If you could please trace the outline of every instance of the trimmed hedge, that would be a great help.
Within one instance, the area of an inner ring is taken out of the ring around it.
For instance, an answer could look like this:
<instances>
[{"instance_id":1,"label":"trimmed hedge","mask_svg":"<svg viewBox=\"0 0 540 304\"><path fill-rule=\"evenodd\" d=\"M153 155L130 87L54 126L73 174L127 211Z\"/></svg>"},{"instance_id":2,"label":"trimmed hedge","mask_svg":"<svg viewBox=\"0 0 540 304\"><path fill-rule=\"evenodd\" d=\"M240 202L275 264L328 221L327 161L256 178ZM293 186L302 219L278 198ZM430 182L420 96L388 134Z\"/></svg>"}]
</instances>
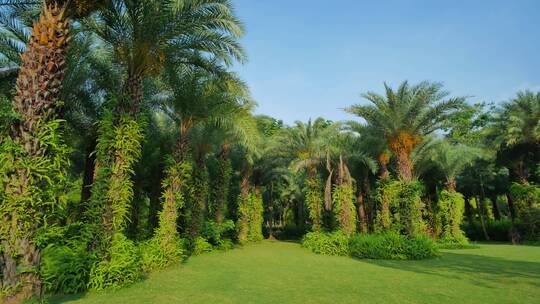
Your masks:
<instances>
[{"instance_id":1,"label":"trimmed hedge","mask_svg":"<svg viewBox=\"0 0 540 304\"><path fill-rule=\"evenodd\" d=\"M329 255L344 256L348 255L349 251L348 244L349 246L349 237L340 231L330 233L318 232L313 232L307 233L304 237L302 241L302 247L309 249L313 252L318 254Z\"/></svg>"},{"instance_id":2,"label":"trimmed hedge","mask_svg":"<svg viewBox=\"0 0 540 304\"><path fill-rule=\"evenodd\" d=\"M394 232L387 232L389 233L357 235L351 238L349 248L351 256L357 258L377 259L396 260L417 260L431 258L437 256L437 246L429 236L419 234L412 236L406 236L398 234Z\"/></svg>"},{"instance_id":3,"label":"trimmed hedge","mask_svg":"<svg viewBox=\"0 0 540 304\"><path fill-rule=\"evenodd\" d=\"M340 231L330 233L318 232L312 232L305 235L302 241L302 246L318 254L344 256L348 255L356 258L396 260L417 260L435 257L437 254L438 247L429 236L419 234L412 236L407 236L392 232L377 234L359 234L349 237Z\"/></svg>"}]
</instances>

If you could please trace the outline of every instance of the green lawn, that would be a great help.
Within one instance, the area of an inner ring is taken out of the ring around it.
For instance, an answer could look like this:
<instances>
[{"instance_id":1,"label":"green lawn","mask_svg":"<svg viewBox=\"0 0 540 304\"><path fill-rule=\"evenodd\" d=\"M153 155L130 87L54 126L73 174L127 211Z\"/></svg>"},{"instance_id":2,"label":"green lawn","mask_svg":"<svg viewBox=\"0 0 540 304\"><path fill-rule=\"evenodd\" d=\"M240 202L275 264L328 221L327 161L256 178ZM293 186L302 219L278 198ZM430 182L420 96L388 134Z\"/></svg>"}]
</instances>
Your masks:
<instances>
[{"instance_id":1,"label":"green lawn","mask_svg":"<svg viewBox=\"0 0 540 304\"><path fill-rule=\"evenodd\" d=\"M437 303L540 303L540 247L501 245L481 245L480 249L456 250L445 250L440 258L421 261L377 261L357 260L346 257L331 257L312 254L295 243L265 241L261 243L223 253L219 252L190 258L186 263L153 273L144 281L124 289L103 293L91 293L53 300L52 303L205 303Z\"/></svg>"}]
</instances>

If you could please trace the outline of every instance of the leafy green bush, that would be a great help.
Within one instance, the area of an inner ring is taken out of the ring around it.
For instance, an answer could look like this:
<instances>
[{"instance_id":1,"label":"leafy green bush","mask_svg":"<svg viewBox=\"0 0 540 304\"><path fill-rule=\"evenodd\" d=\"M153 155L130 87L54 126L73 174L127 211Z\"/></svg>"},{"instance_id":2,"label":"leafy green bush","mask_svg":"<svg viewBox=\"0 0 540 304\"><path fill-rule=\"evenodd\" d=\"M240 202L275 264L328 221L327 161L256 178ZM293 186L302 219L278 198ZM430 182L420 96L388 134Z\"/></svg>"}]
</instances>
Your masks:
<instances>
[{"instance_id":1,"label":"leafy green bush","mask_svg":"<svg viewBox=\"0 0 540 304\"><path fill-rule=\"evenodd\" d=\"M202 237L198 237L194 240L193 245L193 255L200 255L200 254L213 251L213 246L207 240Z\"/></svg>"},{"instance_id":2,"label":"leafy green bush","mask_svg":"<svg viewBox=\"0 0 540 304\"><path fill-rule=\"evenodd\" d=\"M47 292L69 294L81 292L86 290L89 278L90 271L94 258L84 247L74 248L64 245L51 245L42 250L42 261L40 271L44 286Z\"/></svg>"},{"instance_id":3,"label":"leafy green bush","mask_svg":"<svg viewBox=\"0 0 540 304\"><path fill-rule=\"evenodd\" d=\"M236 228L234 222L231 220L227 220L221 224L221 225L213 221L206 221L203 228L201 236L206 239L210 243L214 246L219 246L224 238L225 239L231 240L235 235Z\"/></svg>"},{"instance_id":4,"label":"leafy green bush","mask_svg":"<svg viewBox=\"0 0 540 304\"><path fill-rule=\"evenodd\" d=\"M163 268L175 262L181 261L183 257L185 249L185 241L177 236L173 235L171 240L165 242L161 239L155 237L139 244L139 251L141 259L141 266L144 271L148 271L154 269Z\"/></svg>"},{"instance_id":5,"label":"leafy green bush","mask_svg":"<svg viewBox=\"0 0 540 304\"><path fill-rule=\"evenodd\" d=\"M133 242L129 240L121 233L114 233L112 241L112 245L108 252L109 256L94 264L90 273L89 288L95 290L101 290L109 288L119 288L135 282L141 278L142 272L137 248Z\"/></svg>"},{"instance_id":6,"label":"leafy green bush","mask_svg":"<svg viewBox=\"0 0 540 304\"><path fill-rule=\"evenodd\" d=\"M497 221L491 220L486 220L485 225L487 233L491 241L506 242L511 242L510 232L512 227L512 223L510 219L502 219ZM462 228L469 239L475 241L485 241L484 235L480 221L475 220L471 222L467 222L462 225ZM515 225L519 232L519 221L516 221Z\"/></svg>"},{"instance_id":7,"label":"leafy green bush","mask_svg":"<svg viewBox=\"0 0 540 304\"><path fill-rule=\"evenodd\" d=\"M313 252L318 254L343 256L348 255L349 250L348 245L349 241L349 237L341 231L337 231L331 233L317 232L313 232L307 233L304 237L302 241L302 247L309 249Z\"/></svg>"},{"instance_id":8,"label":"leafy green bush","mask_svg":"<svg viewBox=\"0 0 540 304\"><path fill-rule=\"evenodd\" d=\"M437 255L437 250L436 245L428 236L420 234L412 236L406 236L393 232L378 234L365 234L353 236L350 241L349 248L351 256L357 258L379 259L396 260L416 260L430 258Z\"/></svg>"}]
</instances>

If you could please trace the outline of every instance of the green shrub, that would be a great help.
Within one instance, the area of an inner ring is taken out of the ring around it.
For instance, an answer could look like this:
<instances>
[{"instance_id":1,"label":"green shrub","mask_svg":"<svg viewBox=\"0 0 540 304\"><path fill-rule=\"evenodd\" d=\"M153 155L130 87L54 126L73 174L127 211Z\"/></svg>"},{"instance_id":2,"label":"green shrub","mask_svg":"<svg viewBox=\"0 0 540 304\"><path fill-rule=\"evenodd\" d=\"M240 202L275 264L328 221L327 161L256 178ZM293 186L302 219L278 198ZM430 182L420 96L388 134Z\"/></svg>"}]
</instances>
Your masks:
<instances>
[{"instance_id":1,"label":"green shrub","mask_svg":"<svg viewBox=\"0 0 540 304\"><path fill-rule=\"evenodd\" d=\"M349 237L341 231L337 231L331 233L317 232L313 232L307 233L304 237L302 241L302 247L309 249L313 252L318 254L343 256L348 255L348 249Z\"/></svg>"},{"instance_id":2,"label":"green shrub","mask_svg":"<svg viewBox=\"0 0 540 304\"><path fill-rule=\"evenodd\" d=\"M86 248L80 247L74 249L65 245L56 246L51 244L42 251L42 259L40 272L46 292L69 294L85 291L87 286L91 267L94 259L92 255L87 252Z\"/></svg>"},{"instance_id":3,"label":"green shrub","mask_svg":"<svg viewBox=\"0 0 540 304\"><path fill-rule=\"evenodd\" d=\"M185 249L185 241L174 234L172 241L164 241L156 237L139 244L139 250L141 261L141 266L144 271L148 271L154 269L163 268L175 262L181 261L183 257Z\"/></svg>"},{"instance_id":4,"label":"green shrub","mask_svg":"<svg viewBox=\"0 0 540 304\"><path fill-rule=\"evenodd\" d=\"M217 247L218 251L219 250L227 251L230 250L234 248L234 244L232 240L230 239L225 238L220 240L216 247Z\"/></svg>"},{"instance_id":5,"label":"green shrub","mask_svg":"<svg viewBox=\"0 0 540 304\"><path fill-rule=\"evenodd\" d=\"M193 255L200 255L200 254L213 251L213 246L207 240L202 237L198 237L194 240L193 245Z\"/></svg>"},{"instance_id":6,"label":"green shrub","mask_svg":"<svg viewBox=\"0 0 540 304\"><path fill-rule=\"evenodd\" d=\"M142 272L137 248L133 242L129 240L121 233L114 233L112 241L112 245L108 252L109 256L94 264L90 273L89 288L95 290L101 290L109 288L119 288L135 282L141 278Z\"/></svg>"},{"instance_id":7,"label":"green shrub","mask_svg":"<svg viewBox=\"0 0 540 304\"><path fill-rule=\"evenodd\" d=\"M397 260L416 260L430 258L437 255L437 248L435 243L428 236L420 234L412 236L406 236L393 232L378 234L365 234L353 236L350 241L349 248L351 257L359 258Z\"/></svg>"},{"instance_id":8,"label":"green shrub","mask_svg":"<svg viewBox=\"0 0 540 304\"><path fill-rule=\"evenodd\" d=\"M234 222L231 220L227 220L221 224L221 225L213 221L206 221L203 228L201 236L206 239L210 243L214 246L218 246L224 238L231 240L235 235L236 228Z\"/></svg>"},{"instance_id":9,"label":"green shrub","mask_svg":"<svg viewBox=\"0 0 540 304\"><path fill-rule=\"evenodd\" d=\"M506 242L511 242L510 232L512 227L512 223L510 219L502 219L497 221L493 220L485 220L485 225L487 233L491 241ZM462 225L462 228L469 239L475 241L485 241L484 235L480 221L475 220L471 222L467 222ZM520 225L519 221L515 221L515 225L518 230Z\"/></svg>"}]
</instances>

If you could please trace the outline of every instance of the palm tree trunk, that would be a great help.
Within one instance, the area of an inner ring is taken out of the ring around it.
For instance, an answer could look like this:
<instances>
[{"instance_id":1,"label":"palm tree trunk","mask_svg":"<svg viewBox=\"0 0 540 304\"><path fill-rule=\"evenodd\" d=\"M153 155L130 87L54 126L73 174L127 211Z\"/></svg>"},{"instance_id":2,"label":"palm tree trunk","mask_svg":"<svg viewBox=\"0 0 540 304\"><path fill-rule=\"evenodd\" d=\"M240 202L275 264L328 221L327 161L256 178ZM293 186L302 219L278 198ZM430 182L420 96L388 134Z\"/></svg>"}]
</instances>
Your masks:
<instances>
[{"instance_id":1,"label":"palm tree trunk","mask_svg":"<svg viewBox=\"0 0 540 304\"><path fill-rule=\"evenodd\" d=\"M479 215L480 222L483 234L486 241L489 241L490 239L485 225L484 208L485 210L484 201L481 196L479 197L477 197L477 211Z\"/></svg>"},{"instance_id":2,"label":"palm tree trunk","mask_svg":"<svg viewBox=\"0 0 540 304\"><path fill-rule=\"evenodd\" d=\"M25 156L30 159L45 156L47 152L47 147L41 145L35 136L41 132L40 128L46 122L55 119L58 109L58 102L64 72L69 40L70 22L64 6L60 6L54 3L45 5L38 21L34 24L27 50L21 57L21 65L16 83L16 93L14 97L13 108L22 117L12 125L10 136L14 142L23 148ZM1 221L14 224L8 225L8 236L16 238L12 241L2 240L3 260L0 264L2 277L2 288L14 292L7 296L6 303L18 303L35 296L41 296L42 291L40 278L38 272L41 258L40 249L34 244L30 238L34 231L39 228L42 218L35 218L32 223L21 223L16 213L4 215ZM33 205L23 206L17 206L22 210L32 210L36 208L29 196L31 187L40 185L32 185L32 173L25 170L17 170L10 173L9 181L5 190L12 199L1 204L11 205L17 202L29 202ZM20 268L28 271L19 272Z\"/></svg>"},{"instance_id":3,"label":"palm tree trunk","mask_svg":"<svg viewBox=\"0 0 540 304\"><path fill-rule=\"evenodd\" d=\"M501 213L498 204L498 196L495 194L494 193L491 197L492 207L492 209L495 220L500 220L501 218Z\"/></svg>"},{"instance_id":4,"label":"palm tree trunk","mask_svg":"<svg viewBox=\"0 0 540 304\"><path fill-rule=\"evenodd\" d=\"M357 205L358 225L357 230L358 228L358 232L363 233L367 233L367 224L366 215L364 207L364 198L362 194L361 188L362 187L358 186L357 201Z\"/></svg>"}]
</instances>

